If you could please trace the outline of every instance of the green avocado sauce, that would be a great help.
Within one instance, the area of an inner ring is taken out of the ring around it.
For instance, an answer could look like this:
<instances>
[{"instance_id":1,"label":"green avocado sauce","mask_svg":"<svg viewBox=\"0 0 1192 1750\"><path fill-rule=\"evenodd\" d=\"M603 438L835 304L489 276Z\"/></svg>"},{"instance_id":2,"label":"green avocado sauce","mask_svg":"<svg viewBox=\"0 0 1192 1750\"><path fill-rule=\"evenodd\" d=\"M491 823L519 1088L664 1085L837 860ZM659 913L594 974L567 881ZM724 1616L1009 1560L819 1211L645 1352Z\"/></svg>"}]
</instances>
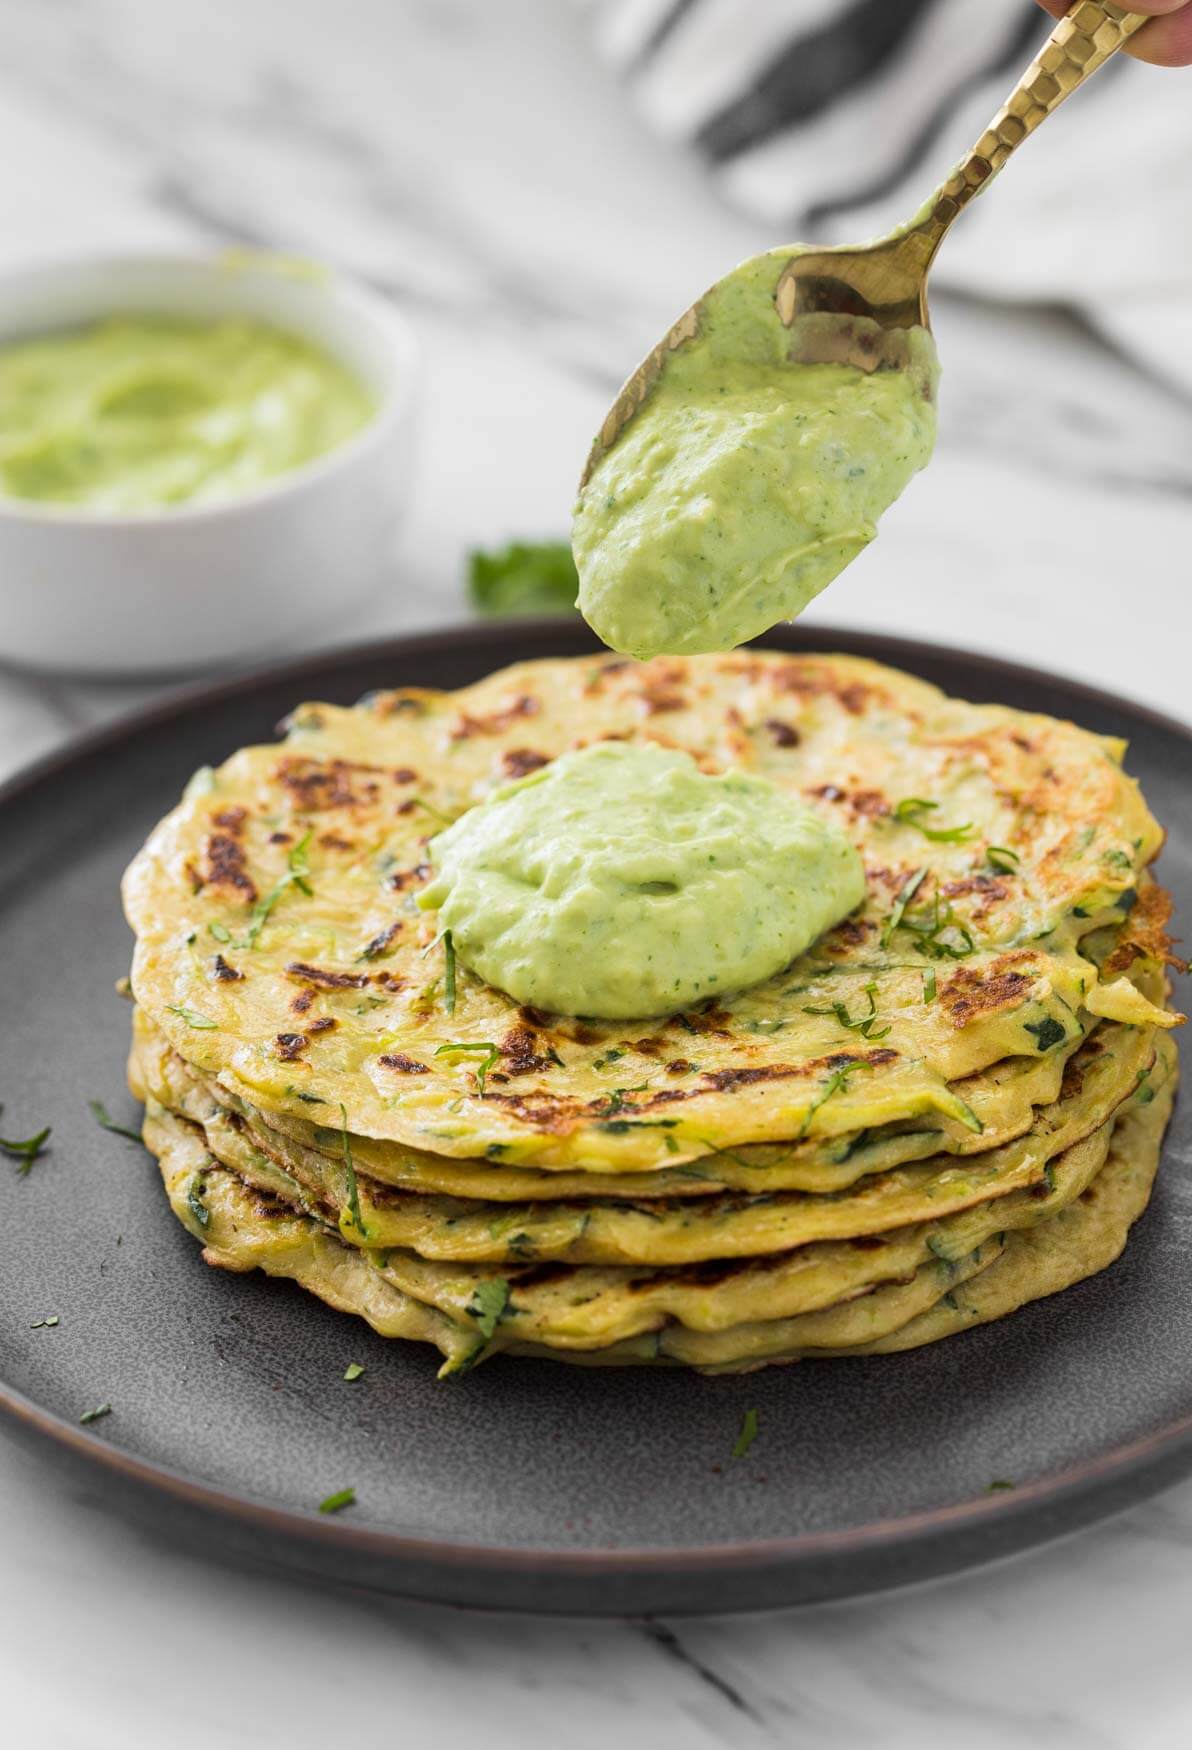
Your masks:
<instances>
[{"instance_id":1,"label":"green avocado sauce","mask_svg":"<svg viewBox=\"0 0 1192 1750\"><path fill-rule=\"evenodd\" d=\"M244 495L280 474L320 457L357 433L376 412L370 393L354 375L319 346L250 318L207 322L148 314L128 314L73 330L51 333L0 348L0 496L82 507L102 513L144 512L184 503L210 503Z\"/></svg>"},{"instance_id":2,"label":"green avocado sauce","mask_svg":"<svg viewBox=\"0 0 1192 1750\"><path fill-rule=\"evenodd\" d=\"M650 744L608 742L563 755L539 772L495 792L431 841L434 877L418 898L420 907L435 909L462 965L519 1001L554 1013L609 1019L647 1018L746 987L772 976L860 902L866 887L859 854L836 828L765 780L738 772L706 776L688 754Z\"/></svg>"},{"instance_id":3,"label":"green avocado sauce","mask_svg":"<svg viewBox=\"0 0 1192 1750\"><path fill-rule=\"evenodd\" d=\"M932 337L923 327L905 331L909 368L864 371L850 364L791 362L792 335L773 315L774 289L791 250L784 248L718 286L701 302L698 332L668 353L654 388L581 488L572 530L583 615L608 646L640 658L730 649L797 615L874 537L878 519L929 459L934 444L937 365Z\"/></svg>"}]
</instances>

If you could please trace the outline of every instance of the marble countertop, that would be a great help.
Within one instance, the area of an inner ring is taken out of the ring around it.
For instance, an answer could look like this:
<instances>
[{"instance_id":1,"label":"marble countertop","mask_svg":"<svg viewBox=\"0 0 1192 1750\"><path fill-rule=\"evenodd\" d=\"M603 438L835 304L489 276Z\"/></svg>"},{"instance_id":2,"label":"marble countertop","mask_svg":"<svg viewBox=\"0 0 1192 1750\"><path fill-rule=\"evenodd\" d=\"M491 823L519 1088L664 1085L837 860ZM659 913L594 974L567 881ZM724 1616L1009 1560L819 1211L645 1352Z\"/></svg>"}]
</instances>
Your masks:
<instances>
[{"instance_id":1,"label":"marble countertop","mask_svg":"<svg viewBox=\"0 0 1192 1750\"><path fill-rule=\"evenodd\" d=\"M591 51L583 9L542 0L224 0L157 7L146 0L0 0L0 153L11 170L0 189L0 266L67 248L248 243L329 256L400 300L420 332L426 363L414 508L370 613L336 633L343 641L463 618L462 556L472 544L563 532L585 442L622 373L698 287L769 239L716 202L695 166L649 138ZM906 1747L945 1738L970 1750L1023 1746L1168 1750L1192 1740L1186 1625L1192 1612L1192 1482L1094 1532L992 1570L879 1600L763 1618L611 1624L488 1618L334 1593L197 1560L111 1519L90 1492L6 1441L0 1444L0 1677L6 1740L23 1750L150 1750L167 1730L176 1748L326 1744L336 1733L434 1743L471 1737L499 1747L562 1737L570 1746L813 1743ZM935 319L947 373L938 459L887 520L882 536L810 617L921 636L1039 662L1189 716L1192 406L1114 354L1063 313L939 298ZM163 689L0 671L0 775Z\"/></svg>"}]
</instances>

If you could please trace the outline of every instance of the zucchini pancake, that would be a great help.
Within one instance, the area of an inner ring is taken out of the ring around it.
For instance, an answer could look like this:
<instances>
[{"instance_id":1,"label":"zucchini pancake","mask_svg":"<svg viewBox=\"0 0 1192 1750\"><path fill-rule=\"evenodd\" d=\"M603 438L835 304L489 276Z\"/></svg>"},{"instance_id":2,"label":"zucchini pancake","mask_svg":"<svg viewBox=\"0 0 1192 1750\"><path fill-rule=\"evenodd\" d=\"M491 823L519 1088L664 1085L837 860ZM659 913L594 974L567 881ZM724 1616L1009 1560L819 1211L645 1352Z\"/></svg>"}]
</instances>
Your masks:
<instances>
[{"instance_id":1,"label":"zucchini pancake","mask_svg":"<svg viewBox=\"0 0 1192 1750\"><path fill-rule=\"evenodd\" d=\"M883 1353L929 1343L1059 1290L1111 1264L1149 1198L1178 1078L1167 986L1169 900L1148 870L1163 841L1115 742L1047 717L951 699L920 680L860 659L744 651L636 663L607 655L518 665L453 694L405 688L343 707L301 705L277 745L246 748L197 776L126 872L123 900L135 936L131 1079L172 1208L214 1266L287 1277L380 1332L433 1344L452 1375L502 1351L594 1364L671 1364L724 1373L802 1358Z\"/></svg>"}]
</instances>

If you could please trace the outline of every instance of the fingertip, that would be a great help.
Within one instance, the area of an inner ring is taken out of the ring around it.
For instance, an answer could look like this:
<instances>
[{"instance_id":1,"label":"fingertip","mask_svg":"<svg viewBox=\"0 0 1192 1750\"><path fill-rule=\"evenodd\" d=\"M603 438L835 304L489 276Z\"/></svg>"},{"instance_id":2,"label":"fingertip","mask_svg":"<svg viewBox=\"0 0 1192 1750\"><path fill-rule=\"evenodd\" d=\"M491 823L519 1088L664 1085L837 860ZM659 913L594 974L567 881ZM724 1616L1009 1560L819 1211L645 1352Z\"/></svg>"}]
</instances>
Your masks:
<instances>
[{"instance_id":1,"label":"fingertip","mask_svg":"<svg viewBox=\"0 0 1192 1750\"><path fill-rule=\"evenodd\" d=\"M1184 5L1178 12L1162 17L1157 17L1139 31L1126 47L1125 51L1137 59L1153 65L1172 68L1192 65L1192 6Z\"/></svg>"}]
</instances>

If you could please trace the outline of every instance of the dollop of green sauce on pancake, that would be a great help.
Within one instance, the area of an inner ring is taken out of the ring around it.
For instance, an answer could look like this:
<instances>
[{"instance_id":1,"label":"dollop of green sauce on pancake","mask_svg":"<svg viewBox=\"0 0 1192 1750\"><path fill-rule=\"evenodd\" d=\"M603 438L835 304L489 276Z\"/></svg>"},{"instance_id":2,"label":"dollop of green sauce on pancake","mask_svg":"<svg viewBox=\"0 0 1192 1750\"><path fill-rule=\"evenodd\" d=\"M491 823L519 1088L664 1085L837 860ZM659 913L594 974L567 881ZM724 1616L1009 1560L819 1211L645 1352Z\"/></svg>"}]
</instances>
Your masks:
<instances>
[{"instance_id":1,"label":"dollop of green sauce on pancake","mask_svg":"<svg viewBox=\"0 0 1192 1750\"><path fill-rule=\"evenodd\" d=\"M706 775L688 754L647 743L608 742L563 755L538 773L500 789L431 841L435 875L417 903L435 910L463 965L519 1002L554 1013L619 1020L675 1013L698 1001L751 986L773 975L861 902L866 890L861 858L840 830L766 780L738 773Z\"/></svg>"},{"instance_id":2,"label":"dollop of green sauce on pancake","mask_svg":"<svg viewBox=\"0 0 1192 1750\"><path fill-rule=\"evenodd\" d=\"M598 462L581 490L572 527L581 612L607 645L640 658L731 649L796 615L875 537L878 519L930 458L934 444L937 359L929 331L906 330L902 368L863 370L852 364L791 360L792 335L773 314L774 289L790 251L783 249L730 277L700 301L698 331L669 351L647 399Z\"/></svg>"}]
</instances>

